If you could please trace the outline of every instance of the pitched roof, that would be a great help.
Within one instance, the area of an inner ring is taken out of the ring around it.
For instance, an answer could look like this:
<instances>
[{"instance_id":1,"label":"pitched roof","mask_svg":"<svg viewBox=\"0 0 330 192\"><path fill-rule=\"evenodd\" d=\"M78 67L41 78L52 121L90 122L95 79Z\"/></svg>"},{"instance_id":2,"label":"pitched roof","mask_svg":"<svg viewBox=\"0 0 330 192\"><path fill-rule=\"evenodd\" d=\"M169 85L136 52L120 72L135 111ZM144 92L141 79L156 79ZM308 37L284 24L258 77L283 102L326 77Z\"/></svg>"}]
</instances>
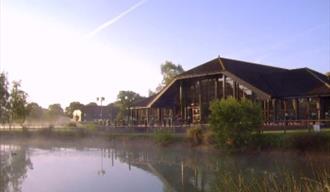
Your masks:
<instances>
[{"instance_id":1,"label":"pitched roof","mask_svg":"<svg viewBox=\"0 0 330 192\"><path fill-rule=\"evenodd\" d=\"M133 105L135 107L142 107L142 108L147 106L157 95L158 94L153 94L155 95L149 96L150 97L140 99L134 102Z\"/></svg>"},{"instance_id":2,"label":"pitched roof","mask_svg":"<svg viewBox=\"0 0 330 192\"><path fill-rule=\"evenodd\" d=\"M231 59L218 57L178 75L168 87L166 87L156 95L155 95L144 100L140 105L145 107L155 102L168 90L169 86L173 85L176 80L196 77L201 76L206 76L214 74L229 73L250 85L267 94L273 97L292 97L301 96L324 95L330 95L330 81L328 77L316 71L307 68L295 69L290 70L266 65Z\"/></svg>"},{"instance_id":3,"label":"pitched roof","mask_svg":"<svg viewBox=\"0 0 330 192\"><path fill-rule=\"evenodd\" d=\"M221 72L223 70L220 64L219 58L215 58L217 59L214 59L198 66L182 73L177 76L177 78L183 78L192 76L196 76L212 74Z\"/></svg>"}]
</instances>

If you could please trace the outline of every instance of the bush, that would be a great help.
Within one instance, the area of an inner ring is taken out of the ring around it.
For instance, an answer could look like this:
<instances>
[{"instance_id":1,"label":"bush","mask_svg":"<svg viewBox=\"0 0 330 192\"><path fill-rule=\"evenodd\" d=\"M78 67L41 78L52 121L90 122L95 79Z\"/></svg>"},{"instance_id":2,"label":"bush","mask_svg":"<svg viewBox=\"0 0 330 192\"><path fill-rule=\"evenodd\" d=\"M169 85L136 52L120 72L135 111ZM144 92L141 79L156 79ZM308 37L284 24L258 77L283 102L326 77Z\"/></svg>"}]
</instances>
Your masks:
<instances>
[{"instance_id":1,"label":"bush","mask_svg":"<svg viewBox=\"0 0 330 192\"><path fill-rule=\"evenodd\" d=\"M173 141L173 134L166 130L158 130L156 131L155 131L153 136L155 141L157 142L155 143L161 144L159 145L165 146L169 144Z\"/></svg>"},{"instance_id":2,"label":"bush","mask_svg":"<svg viewBox=\"0 0 330 192\"><path fill-rule=\"evenodd\" d=\"M213 101L210 106L211 113L210 118L210 123L215 134L216 143L220 146L225 147L233 148L237 148L242 147L247 145L251 139L253 132L257 130L261 126L262 118L261 107L255 103L251 101L244 99L239 101L231 97L220 100Z\"/></svg>"},{"instance_id":3,"label":"bush","mask_svg":"<svg viewBox=\"0 0 330 192\"><path fill-rule=\"evenodd\" d=\"M74 122L70 122L66 125L68 126L66 127L73 128L77 127L77 124Z\"/></svg>"},{"instance_id":4,"label":"bush","mask_svg":"<svg viewBox=\"0 0 330 192\"><path fill-rule=\"evenodd\" d=\"M187 129L186 135L187 139L192 143L190 144L197 145L198 145L202 143L203 137L202 129L201 128L196 126L197 127L194 127Z\"/></svg>"},{"instance_id":5,"label":"bush","mask_svg":"<svg viewBox=\"0 0 330 192\"><path fill-rule=\"evenodd\" d=\"M212 145L216 144L215 139L215 133L211 130L207 130L203 135L203 143L210 145Z\"/></svg>"}]
</instances>

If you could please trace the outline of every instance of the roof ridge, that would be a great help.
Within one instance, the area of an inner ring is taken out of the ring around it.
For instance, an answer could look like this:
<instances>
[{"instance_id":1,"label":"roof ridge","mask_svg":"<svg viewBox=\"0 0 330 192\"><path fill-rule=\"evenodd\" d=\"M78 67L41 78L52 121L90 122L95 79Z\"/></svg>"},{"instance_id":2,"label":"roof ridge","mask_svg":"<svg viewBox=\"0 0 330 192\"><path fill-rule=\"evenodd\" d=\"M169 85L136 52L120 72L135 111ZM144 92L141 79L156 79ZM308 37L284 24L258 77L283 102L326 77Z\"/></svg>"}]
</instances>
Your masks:
<instances>
[{"instance_id":1,"label":"roof ridge","mask_svg":"<svg viewBox=\"0 0 330 192\"><path fill-rule=\"evenodd\" d=\"M304 69L309 73L316 79L324 84L325 84L326 87L330 88L330 85L326 82L320 78L319 79L318 75L317 75L313 72L314 71L306 67Z\"/></svg>"},{"instance_id":2,"label":"roof ridge","mask_svg":"<svg viewBox=\"0 0 330 192\"><path fill-rule=\"evenodd\" d=\"M222 59L226 59L228 60L242 62L251 64L256 65L267 67L279 69L286 70L286 71L290 70L290 69L278 67L273 66L259 63L247 61L236 59L229 58L223 57L222 58Z\"/></svg>"},{"instance_id":3,"label":"roof ridge","mask_svg":"<svg viewBox=\"0 0 330 192\"><path fill-rule=\"evenodd\" d=\"M220 54L218 57L218 60L222 68L222 70L226 70L225 66L221 59Z\"/></svg>"}]
</instances>

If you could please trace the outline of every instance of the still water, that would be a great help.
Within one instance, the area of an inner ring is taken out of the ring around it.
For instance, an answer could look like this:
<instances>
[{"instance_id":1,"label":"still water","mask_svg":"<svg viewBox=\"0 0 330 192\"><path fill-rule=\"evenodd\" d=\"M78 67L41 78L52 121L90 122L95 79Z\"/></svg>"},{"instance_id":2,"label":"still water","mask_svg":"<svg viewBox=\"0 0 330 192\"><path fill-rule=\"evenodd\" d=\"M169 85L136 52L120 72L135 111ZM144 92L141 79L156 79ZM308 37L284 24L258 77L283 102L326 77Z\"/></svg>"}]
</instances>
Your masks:
<instances>
[{"instance_id":1,"label":"still water","mask_svg":"<svg viewBox=\"0 0 330 192\"><path fill-rule=\"evenodd\" d=\"M214 191L214 187L218 181L217 172L240 174L244 177L258 176L262 177L266 173L276 174L284 171L288 171L297 175L312 178L314 169L329 169L330 154L298 154L278 152L238 154L225 154L213 151L191 149L187 147L173 147L163 148L146 144L137 144L130 142L102 142L46 141L26 142L0 141L0 191L47 192L100 192L104 191L123 192L150 192L183 191L191 192L198 191Z\"/></svg>"}]
</instances>

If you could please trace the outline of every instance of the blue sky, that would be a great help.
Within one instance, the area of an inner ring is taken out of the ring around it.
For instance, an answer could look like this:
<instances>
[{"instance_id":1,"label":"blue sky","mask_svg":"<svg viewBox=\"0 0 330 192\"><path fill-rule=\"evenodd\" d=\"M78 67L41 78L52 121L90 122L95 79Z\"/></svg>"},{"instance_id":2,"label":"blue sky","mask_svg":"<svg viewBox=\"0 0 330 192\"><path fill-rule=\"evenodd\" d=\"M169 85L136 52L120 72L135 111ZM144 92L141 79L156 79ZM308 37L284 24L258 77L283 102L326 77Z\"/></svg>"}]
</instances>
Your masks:
<instances>
[{"instance_id":1,"label":"blue sky","mask_svg":"<svg viewBox=\"0 0 330 192\"><path fill-rule=\"evenodd\" d=\"M324 73L330 70L330 1L326 0L271 0L267 1L261 0L240 1L236 0L189 0L147 0L143 1L133 0L100 0L90 1L76 0L58 1L32 0L1 0L1 44L0 70L7 71L11 79L21 79L25 90L29 93L31 101L35 101L45 106L57 102L66 105L71 101L77 100L86 103L94 101L97 96L105 96L108 102L114 101L119 90L132 90L146 96L149 89L154 89L161 80L159 67L166 59L182 65L185 69L189 69L214 58L220 56L288 68L308 67ZM86 36L103 24L119 16L122 15L113 22L86 39ZM137 3L140 5L132 9Z\"/></svg>"}]
</instances>

